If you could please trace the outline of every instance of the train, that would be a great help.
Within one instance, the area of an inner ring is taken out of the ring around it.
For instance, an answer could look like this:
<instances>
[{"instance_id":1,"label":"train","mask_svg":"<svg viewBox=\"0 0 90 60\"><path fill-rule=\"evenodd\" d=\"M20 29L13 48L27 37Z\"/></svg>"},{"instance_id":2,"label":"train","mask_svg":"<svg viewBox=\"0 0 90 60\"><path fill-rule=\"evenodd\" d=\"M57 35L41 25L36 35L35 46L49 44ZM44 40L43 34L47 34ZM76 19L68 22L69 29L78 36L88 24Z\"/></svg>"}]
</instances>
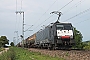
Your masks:
<instances>
[{"instance_id":1,"label":"train","mask_svg":"<svg viewBox=\"0 0 90 60\"><path fill-rule=\"evenodd\" d=\"M74 31L73 27L71 23L62 23L58 21L54 22L56 23L52 23L45 27L44 29L40 30L34 34L30 36L26 39L25 40L25 44L24 42L25 47L31 48L29 47L40 48L46 48L52 50L50 49L55 49L53 50L57 49L70 48L75 45L74 32Z\"/></svg>"}]
</instances>

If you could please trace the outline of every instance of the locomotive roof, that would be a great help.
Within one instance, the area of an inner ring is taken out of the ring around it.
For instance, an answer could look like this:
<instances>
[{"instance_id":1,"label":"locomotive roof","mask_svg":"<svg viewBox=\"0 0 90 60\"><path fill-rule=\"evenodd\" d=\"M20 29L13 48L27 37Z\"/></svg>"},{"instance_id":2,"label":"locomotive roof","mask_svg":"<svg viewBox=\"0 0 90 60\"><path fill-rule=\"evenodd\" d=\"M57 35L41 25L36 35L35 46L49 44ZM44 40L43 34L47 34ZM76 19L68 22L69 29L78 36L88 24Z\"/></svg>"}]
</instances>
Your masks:
<instances>
[{"instance_id":1,"label":"locomotive roof","mask_svg":"<svg viewBox=\"0 0 90 60\"><path fill-rule=\"evenodd\" d=\"M67 22L61 22L57 21L54 23L52 23L45 27L49 27L55 25L53 24L57 24L66 25L64 24L68 25L66 24L73 25L71 23Z\"/></svg>"},{"instance_id":2,"label":"locomotive roof","mask_svg":"<svg viewBox=\"0 0 90 60\"><path fill-rule=\"evenodd\" d=\"M54 23L52 24L70 24L72 23L66 22L59 22L58 20Z\"/></svg>"},{"instance_id":3,"label":"locomotive roof","mask_svg":"<svg viewBox=\"0 0 90 60\"><path fill-rule=\"evenodd\" d=\"M73 25L71 23L65 22L56 22L53 24L65 25Z\"/></svg>"},{"instance_id":4,"label":"locomotive roof","mask_svg":"<svg viewBox=\"0 0 90 60\"><path fill-rule=\"evenodd\" d=\"M58 24L70 24L72 23L67 23L63 22L65 23L55 23Z\"/></svg>"},{"instance_id":5,"label":"locomotive roof","mask_svg":"<svg viewBox=\"0 0 90 60\"><path fill-rule=\"evenodd\" d=\"M55 24L68 25L66 24L73 25L71 23L65 22L61 22L57 21L54 23L52 23L45 27L45 28L53 26ZM43 30L45 29L40 29L37 33Z\"/></svg>"}]
</instances>

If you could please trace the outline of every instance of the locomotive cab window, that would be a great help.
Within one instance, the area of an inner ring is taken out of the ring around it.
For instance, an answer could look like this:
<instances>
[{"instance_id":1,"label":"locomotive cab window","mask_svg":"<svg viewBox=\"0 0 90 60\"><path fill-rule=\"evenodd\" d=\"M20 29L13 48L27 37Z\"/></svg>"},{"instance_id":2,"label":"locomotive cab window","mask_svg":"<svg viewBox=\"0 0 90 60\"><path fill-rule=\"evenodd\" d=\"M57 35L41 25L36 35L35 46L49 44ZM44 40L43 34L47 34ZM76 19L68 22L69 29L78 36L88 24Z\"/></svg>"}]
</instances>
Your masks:
<instances>
[{"instance_id":1,"label":"locomotive cab window","mask_svg":"<svg viewBox=\"0 0 90 60\"><path fill-rule=\"evenodd\" d=\"M60 24L56 25L57 30L72 30L72 25L68 24Z\"/></svg>"},{"instance_id":2,"label":"locomotive cab window","mask_svg":"<svg viewBox=\"0 0 90 60\"><path fill-rule=\"evenodd\" d=\"M57 30L63 30L64 26L62 25L57 25Z\"/></svg>"},{"instance_id":3,"label":"locomotive cab window","mask_svg":"<svg viewBox=\"0 0 90 60\"><path fill-rule=\"evenodd\" d=\"M72 30L72 29L71 25L64 25L64 30Z\"/></svg>"}]
</instances>

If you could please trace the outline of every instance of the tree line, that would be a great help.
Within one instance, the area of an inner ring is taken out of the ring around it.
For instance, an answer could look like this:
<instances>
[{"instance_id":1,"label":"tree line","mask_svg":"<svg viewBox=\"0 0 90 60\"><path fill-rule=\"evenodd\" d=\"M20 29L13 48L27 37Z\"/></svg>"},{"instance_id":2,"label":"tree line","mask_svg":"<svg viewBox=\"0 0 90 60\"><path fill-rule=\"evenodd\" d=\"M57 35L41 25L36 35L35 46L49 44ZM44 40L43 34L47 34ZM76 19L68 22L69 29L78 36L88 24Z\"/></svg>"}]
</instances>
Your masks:
<instances>
[{"instance_id":1,"label":"tree line","mask_svg":"<svg viewBox=\"0 0 90 60\"><path fill-rule=\"evenodd\" d=\"M9 44L9 41L6 36L1 36L0 39L0 47L6 47L6 44Z\"/></svg>"},{"instance_id":2,"label":"tree line","mask_svg":"<svg viewBox=\"0 0 90 60\"><path fill-rule=\"evenodd\" d=\"M74 38L76 43L75 46L72 47L80 49L90 50L90 42L89 40L86 44L86 42L82 42L82 39L83 37L80 31L78 31L75 27L74 30Z\"/></svg>"}]
</instances>

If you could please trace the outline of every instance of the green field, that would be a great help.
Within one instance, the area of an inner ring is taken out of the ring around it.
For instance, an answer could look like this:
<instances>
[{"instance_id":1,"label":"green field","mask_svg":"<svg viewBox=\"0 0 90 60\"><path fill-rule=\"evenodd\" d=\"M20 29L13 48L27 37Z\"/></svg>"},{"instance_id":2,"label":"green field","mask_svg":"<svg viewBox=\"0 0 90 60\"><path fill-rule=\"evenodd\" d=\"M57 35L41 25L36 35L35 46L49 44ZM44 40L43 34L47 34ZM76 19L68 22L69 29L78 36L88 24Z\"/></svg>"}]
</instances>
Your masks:
<instances>
[{"instance_id":1,"label":"green field","mask_svg":"<svg viewBox=\"0 0 90 60\"><path fill-rule=\"evenodd\" d=\"M14 47L10 47L9 51L6 53L2 53L4 54L0 55L0 60L65 60L63 58L53 57L48 56L44 55L41 55L43 54L36 52L38 53L34 52L31 52L26 49Z\"/></svg>"}]
</instances>

